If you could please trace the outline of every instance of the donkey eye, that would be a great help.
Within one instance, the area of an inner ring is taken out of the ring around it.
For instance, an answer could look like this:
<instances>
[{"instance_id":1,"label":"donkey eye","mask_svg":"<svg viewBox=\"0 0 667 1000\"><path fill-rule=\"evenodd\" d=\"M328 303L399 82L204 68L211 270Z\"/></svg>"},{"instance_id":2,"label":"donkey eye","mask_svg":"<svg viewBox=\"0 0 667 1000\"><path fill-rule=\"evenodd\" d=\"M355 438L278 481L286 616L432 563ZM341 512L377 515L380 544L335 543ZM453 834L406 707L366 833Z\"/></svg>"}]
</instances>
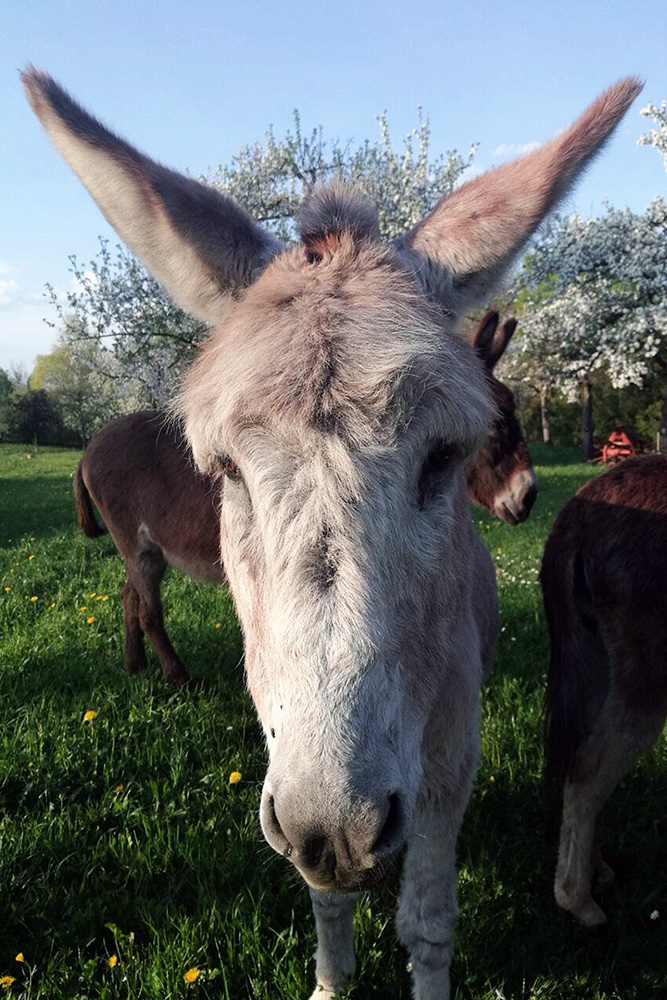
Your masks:
<instances>
[{"instance_id":1,"label":"donkey eye","mask_svg":"<svg viewBox=\"0 0 667 1000\"><path fill-rule=\"evenodd\" d=\"M219 465L222 472L230 481L236 482L241 480L242 476L238 465L228 456L221 456L219 460Z\"/></svg>"},{"instance_id":2,"label":"donkey eye","mask_svg":"<svg viewBox=\"0 0 667 1000\"><path fill-rule=\"evenodd\" d=\"M444 477L451 467L454 450L444 442L440 442L431 448L423 464L420 474L418 485L418 503L420 508L424 508L433 497L437 495L442 486Z\"/></svg>"}]
</instances>

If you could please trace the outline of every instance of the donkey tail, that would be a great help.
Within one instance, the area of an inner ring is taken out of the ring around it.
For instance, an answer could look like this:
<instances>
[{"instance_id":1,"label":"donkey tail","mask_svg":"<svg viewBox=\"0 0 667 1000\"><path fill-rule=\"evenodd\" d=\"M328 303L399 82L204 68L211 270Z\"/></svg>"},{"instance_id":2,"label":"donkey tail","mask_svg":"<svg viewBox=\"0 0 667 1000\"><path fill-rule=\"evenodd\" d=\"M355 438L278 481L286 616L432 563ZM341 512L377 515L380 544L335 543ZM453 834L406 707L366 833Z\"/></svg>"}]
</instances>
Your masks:
<instances>
[{"instance_id":1,"label":"donkey tail","mask_svg":"<svg viewBox=\"0 0 667 1000\"><path fill-rule=\"evenodd\" d=\"M77 518L80 527L88 537L95 538L107 533L107 529L102 523L98 522L95 516L89 492L83 478L82 471L83 459L78 465L74 480L73 490L76 504Z\"/></svg>"},{"instance_id":2,"label":"donkey tail","mask_svg":"<svg viewBox=\"0 0 667 1000\"><path fill-rule=\"evenodd\" d=\"M562 811L564 785L573 767L578 749L590 734L606 697L609 686L609 667L604 641L594 614L591 591L586 577L585 554L577 543L576 524L580 513L576 499L560 515L545 548L540 575L551 648L545 700L545 762L544 781L547 827L550 835L557 837Z\"/></svg>"}]
</instances>

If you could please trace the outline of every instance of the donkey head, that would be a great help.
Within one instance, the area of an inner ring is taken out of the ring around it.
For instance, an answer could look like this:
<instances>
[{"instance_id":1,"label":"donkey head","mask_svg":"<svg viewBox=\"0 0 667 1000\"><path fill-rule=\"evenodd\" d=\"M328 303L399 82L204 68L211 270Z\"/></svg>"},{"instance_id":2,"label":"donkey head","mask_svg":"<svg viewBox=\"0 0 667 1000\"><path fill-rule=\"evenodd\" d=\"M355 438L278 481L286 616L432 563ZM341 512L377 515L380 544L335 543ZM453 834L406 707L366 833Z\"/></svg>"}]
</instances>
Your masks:
<instances>
[{"instance_id":1,"label":"donkey head","mask_svg":"<svg viewBox=\"0 0 667 1000\"><path fill-rule=\"evenodd\" d=\"M31 69L23 76L29 99L53 140L123 238L183 306L217 326L187 378L180 406L197 464L224 476L221 511L221 554L245 636L248 683L267 739L270 761L262 796L261 821L268 843L295 863L313 887L348 891L367 884L404 840L414 811L422 774L436 749L446 772L447 741L458 741L475 716L476 702L460 671L479 672L479 640L471 598L475 540L469 516L464 466L484 439L492 412L488 380L473 351L453 334L464 311L486 299L526 240L613 130L639 89L636 80L622 81L599 98L575 125L538 151L465 184L437 205L427 218L390 247L379 243L374 211L354 193L337 186L312 195L301 218L301 241L285 250L226 197L153 162L105 129L72 101L49 77ZM442 708L466 700L449 732L442 733Z\"/></svg>"},{"instance_id":2,"label":"donkey head","mask_svg":"<svg viewBox=\"0 0 667 1000\"><path fill-rule=\"evenodd\" d=\"M517 319L508 319L497 333L499 317L497 312L491 311L482 319L473 336L472 344L485 367L488 384L496 410L489 434L483 445L466 467L466 472L470 494L474 502L484 507L501 519L513 525L523 522L529 515L537 495L536 480L526 442L517 417L514 398L511 390L494 376L495 367L503 355L516 328Z\"/></svg>"}]
</instances>

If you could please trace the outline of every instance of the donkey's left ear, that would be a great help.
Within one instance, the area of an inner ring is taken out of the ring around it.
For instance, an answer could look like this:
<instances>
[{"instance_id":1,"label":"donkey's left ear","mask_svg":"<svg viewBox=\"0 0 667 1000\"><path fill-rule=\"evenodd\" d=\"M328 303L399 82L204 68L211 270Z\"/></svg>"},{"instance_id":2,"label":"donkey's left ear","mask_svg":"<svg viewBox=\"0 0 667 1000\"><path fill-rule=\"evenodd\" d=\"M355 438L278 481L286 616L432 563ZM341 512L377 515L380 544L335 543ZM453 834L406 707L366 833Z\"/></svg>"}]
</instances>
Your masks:
<instances>
[{"instance_id":1,"label":"donkey's left ear","mask_svg":"<svg viewBox=\"0 0 667 1000\"><path fill-rule=\"evenodd\" d=\"M252 282L281 247L280 242L261 228L243 209L211 188L157 164L111 132L78 105L50 76L30 67L21 76L31 105L57 148L91 194L112 226L181 307L207 322L216 323L226 314L231 298Z\"/></svg>"},{"instance_id":2,"label":"donkey's left ear","mask_svg":"<svg viewBox=\"0 0 667 1000\"><path fill-rule=\"evenodd\" d=\"M421 283L428 296L457 318L472 308L488 301L506 271L545 216L567 193L593 156L600 150L642 88L637 78L622 79L601 95L571 127L543 146L525 156L467 182L439 202L431 213L410 232L396 241L399 254Z\"/></svg>"}]
</instances>

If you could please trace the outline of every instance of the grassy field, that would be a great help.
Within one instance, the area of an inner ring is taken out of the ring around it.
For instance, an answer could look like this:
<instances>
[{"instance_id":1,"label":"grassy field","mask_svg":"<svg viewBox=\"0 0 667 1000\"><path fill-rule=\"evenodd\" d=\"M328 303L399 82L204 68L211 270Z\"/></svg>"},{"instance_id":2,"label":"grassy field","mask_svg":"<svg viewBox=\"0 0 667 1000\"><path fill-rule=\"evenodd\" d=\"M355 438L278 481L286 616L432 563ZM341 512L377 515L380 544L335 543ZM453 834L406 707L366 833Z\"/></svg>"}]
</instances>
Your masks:
<instances>
[{"instance_id":1,"label":"grassy field","mask_svg":"<svg viewBox=\"0 0 667 1000\"><path fill-rule=\"evenodd\" d=\"M70 493L76 452L45 449L29 458L26 448L0 445L0 976L14 977L7 995L35 1000L211 998L273 1000L306 998L312 989L314 937L307 895L285 863L263 843L257 817L265 754L253 709L243 687L240 640L229 595L171 574L164 588L169 634L200 685L190 693L166 691L154 657L146 675L131 678L122 670L122 565L109 538L89 541L76 529ZM475 512L478 527L496 562L503 610L498 661L483 698L483 763L459 843L461 915L452 974L452 997L471 1000L667 1000L667 858L664 742L636 768L617 791L604 813L600 836L619 878L601 900L611 920L605 931L588 933L556 911L551 894L553 857L544 843L540 804L541 706L548 652L537 575L544 540L558 508L591 473L570 453L535 449L541 491L529 522L515 529ZM392 925L393 892L363 900L357 912L359 975L349 997L408 1000L410 983ZM229 774L238 769L243 780L230 785Z\"/></svg>"}]
</instances>

